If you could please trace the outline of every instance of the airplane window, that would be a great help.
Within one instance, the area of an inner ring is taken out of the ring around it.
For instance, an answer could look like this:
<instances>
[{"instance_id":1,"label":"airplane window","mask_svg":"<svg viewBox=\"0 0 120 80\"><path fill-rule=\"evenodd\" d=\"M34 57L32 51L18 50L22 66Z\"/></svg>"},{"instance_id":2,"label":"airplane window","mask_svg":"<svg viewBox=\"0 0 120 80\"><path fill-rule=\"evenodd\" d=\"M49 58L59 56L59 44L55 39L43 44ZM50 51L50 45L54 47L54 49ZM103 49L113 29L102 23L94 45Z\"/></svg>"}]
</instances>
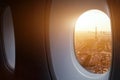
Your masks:
<instances>
[{"instance_id":1,"label":"airplane window","mask_svg":"<svg viewBox=\"0 0 120 80\"><path fill-rule=\"evenodd\" d=\"M75 54L77 59L81 66L85 68L88 71L92 73L101 74L102 74L108 71L110 67L111 63L112 49L112 38L110 18L107 15L107 14L99 10L95 9L91 10L89 10L83 13L78 19L75 25L74 42L75 50Z\"/></svg>"},{"instance_id":2,"label":"airplane window","mask_svg":"<svg viewBox=\"0 0 120 80\"><path fill-rule=\"evenodd\" d=\"M7 64L10 69L14 69L15 67L15 47L14 32L13 25L12 14L10 8L11 7L7 7L4 11L2 21L3 28L2 26L3 32L3 38L4 44L5 58L5 62L7 62Z\"/></svg>"}]
</instances>

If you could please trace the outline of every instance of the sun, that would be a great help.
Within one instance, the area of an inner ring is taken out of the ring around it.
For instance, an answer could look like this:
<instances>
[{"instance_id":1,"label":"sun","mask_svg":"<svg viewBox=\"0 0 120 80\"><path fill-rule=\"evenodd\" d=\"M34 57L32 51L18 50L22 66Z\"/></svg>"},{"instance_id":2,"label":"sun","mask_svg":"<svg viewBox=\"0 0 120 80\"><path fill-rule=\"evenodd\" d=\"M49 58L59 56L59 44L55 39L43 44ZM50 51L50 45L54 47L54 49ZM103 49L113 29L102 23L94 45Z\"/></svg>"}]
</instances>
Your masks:
<instances>
[{"instance_id":1,"label":"sun","mask_svg":"<svg viewBox=\"0 0 120 80\"><path fill-rule=\"evenodd\" d=\"M107 16L107 14L99 10L93 9L95 10L89 10L85 12L80 16L79 17L75 25L75 31L95 31L96 26L98 30L99 31L105 31L110 32L111 30L110 18Z\"/></svg>"}]
</instances>

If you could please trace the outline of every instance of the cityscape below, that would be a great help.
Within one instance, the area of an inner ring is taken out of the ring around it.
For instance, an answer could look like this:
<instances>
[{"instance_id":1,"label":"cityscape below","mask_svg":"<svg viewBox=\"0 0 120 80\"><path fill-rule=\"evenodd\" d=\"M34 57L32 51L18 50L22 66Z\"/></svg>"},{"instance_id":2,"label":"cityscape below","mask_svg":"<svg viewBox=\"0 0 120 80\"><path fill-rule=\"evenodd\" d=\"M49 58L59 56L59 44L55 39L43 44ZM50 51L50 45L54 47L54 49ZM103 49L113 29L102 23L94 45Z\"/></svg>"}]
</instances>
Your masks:
<instances>
[{"instance_id":1,"label":"cityscape below","mask_svg":"<svg viewBox=\"0 0 120 80\"><path fill-rule=\"evenodd\" d=\"M97 27L95 30L96 31L82 31L84 32L76 31L75 34L75 51L77 59L81 66L83 67L90 72L100 74L102 74L108 71L110 67L111 63L112 53L112 43L111 32L103 31L97 31Z\"/></svg>"}]
</instances>

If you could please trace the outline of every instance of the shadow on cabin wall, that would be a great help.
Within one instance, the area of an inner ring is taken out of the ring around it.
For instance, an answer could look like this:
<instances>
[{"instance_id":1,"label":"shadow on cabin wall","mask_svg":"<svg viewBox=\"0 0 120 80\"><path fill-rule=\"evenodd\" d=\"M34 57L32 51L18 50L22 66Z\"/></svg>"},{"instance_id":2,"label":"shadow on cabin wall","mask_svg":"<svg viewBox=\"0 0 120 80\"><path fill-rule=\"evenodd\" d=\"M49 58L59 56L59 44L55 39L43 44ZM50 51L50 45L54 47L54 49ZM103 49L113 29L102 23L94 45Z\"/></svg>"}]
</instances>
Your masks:
<instances>
[{"instance_id":1,"label":"shadow on cabin wall","mask_svg":"<svg viewBox=\"0 0 120 80\"><path fill-rule=\"evenodd\" d=\"M112 61L113 59L112 63L111 70L110 80L116 80L120 79L120 61L119 63L120 59L120 53L119 55L120 52L120 48L119 50L120 46L120 30L119 32L120 28L120 21L119 23L120 15L120 0L107 0L110 12L111 18L112 29L113 39L113 57Z\"/></svg>"},{"instance_id":2,"label":"shadow on cabin wall","mask_svg":"<svg viewBox=\"0 0 120 80\"><path fill-rule=\"evenodd\" d=\"M11 9L13 18L15 37L15 42L16 50L15 48L16 54L16 62L15 71L12 72L7 69L4 63L4 59L2 59L2 50L1 50L0 51L0 80L38 80L50 80L51 78L49 71L47 55L46 50L46 42L45 40L46 30L48 30L49 22L49 16L50 10L51 0L21 0L17 1L13 0L0 0L0 17L2 17L2 12L8 5ZM2 37L0 37L1 40L0 41L2 44ZM2 33L2 29L0 29L0 33ZM1 48L2 49L2 46L0 45ZM1 25L0 27L2 27Z\"/></svg>"}]
</instances>

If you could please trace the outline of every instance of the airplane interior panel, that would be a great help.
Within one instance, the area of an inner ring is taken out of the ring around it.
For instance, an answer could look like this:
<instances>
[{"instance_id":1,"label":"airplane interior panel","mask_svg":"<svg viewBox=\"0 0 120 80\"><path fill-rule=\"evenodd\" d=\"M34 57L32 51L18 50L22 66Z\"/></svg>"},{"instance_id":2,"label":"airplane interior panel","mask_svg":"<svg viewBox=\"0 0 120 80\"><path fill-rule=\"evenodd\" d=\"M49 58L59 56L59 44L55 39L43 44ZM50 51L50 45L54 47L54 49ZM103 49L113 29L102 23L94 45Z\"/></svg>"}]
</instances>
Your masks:
<instances>
[{"instance_id":1,"label":"airplane interior panel","mask_svg":"<svg viewBox=\"0 0 120 80\"><path fill-rule=\"evenodd\" d=\"M120 1L118 0L17 0L0 0L0 80L119 80L120 78L120 48L119 50L120 44L120 27L119 29L120 21L119 23L120 15Z\"/></svg>"}]
</instances>

